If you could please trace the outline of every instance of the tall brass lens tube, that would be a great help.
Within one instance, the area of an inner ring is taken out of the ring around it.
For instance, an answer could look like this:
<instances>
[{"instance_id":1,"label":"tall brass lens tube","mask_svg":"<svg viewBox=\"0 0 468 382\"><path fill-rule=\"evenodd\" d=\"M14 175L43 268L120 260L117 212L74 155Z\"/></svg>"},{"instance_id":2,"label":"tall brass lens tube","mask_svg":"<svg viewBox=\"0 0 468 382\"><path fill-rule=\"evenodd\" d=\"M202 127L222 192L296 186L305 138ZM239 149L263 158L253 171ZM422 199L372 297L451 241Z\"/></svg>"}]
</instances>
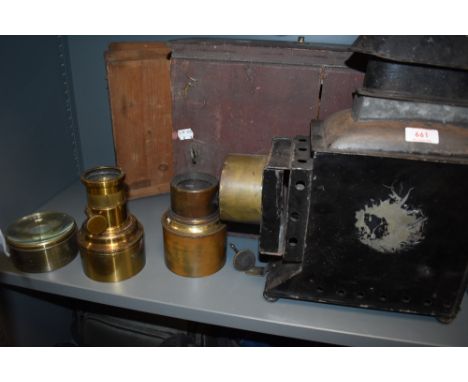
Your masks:
<instances>
[{"instance_id":1,"label":"tall brass lens tube","mask_svg":"<svg viewBox=\"0 0 468 382\"><path fill-rule=\"evenodd\" d=\"M80 179L86 188L88 201L86 210L87 218L79 232L78 239L84 271L88 277L98 281L117 282L128 278L138 273L143 267L145 263L144 240L144 229L134 216L128 213L126 204L127 200L123 171L115 167L97 167L86 171Z\"/></svg>"},{"instance_id":2,"label":"tall brass lens tube","mask_svg":"<svg viewBox=\"0 0 468 382\"><path fill-rule=\"evenodd\" d=\"M92 233L98 234L103 232L107 227L118 227L127 219L126 198L123 172L115 168L100 167L85 172L81 179L87 190L88 205L87 210L88 219L86 224L88 230Z\"/></svg>"}]
</instances>

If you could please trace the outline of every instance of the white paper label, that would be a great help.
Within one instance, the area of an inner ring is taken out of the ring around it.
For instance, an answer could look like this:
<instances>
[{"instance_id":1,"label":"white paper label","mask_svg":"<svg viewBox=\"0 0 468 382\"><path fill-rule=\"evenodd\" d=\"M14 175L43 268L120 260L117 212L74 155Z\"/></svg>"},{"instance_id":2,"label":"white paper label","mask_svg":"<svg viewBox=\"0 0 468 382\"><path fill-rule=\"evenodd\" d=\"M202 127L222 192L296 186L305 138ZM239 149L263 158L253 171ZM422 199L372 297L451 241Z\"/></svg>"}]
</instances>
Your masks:
<instances>
[{"instance_id":1,"label":"white paper label","mask_svg":"<svg viewBox=\"0 0 468 382\"><path fill-rule=\"evenodd\" d=\"M405 140L408 142L416 142L434 144L439 144L439 135L438 130L433 129L429 129L410 127L405 127Z\"/></svg>"},{"instance_id":2,"label":"white paper label","mask_svg":"<svg viewBox=\"0 0 468 382\"><path fill-rule=\"evenodd\" d=\"M194 135L192 129L188 128L189 129L181 129L177 131L179 140L186 140L193 139Z\"/></svg>"}]
</instances>

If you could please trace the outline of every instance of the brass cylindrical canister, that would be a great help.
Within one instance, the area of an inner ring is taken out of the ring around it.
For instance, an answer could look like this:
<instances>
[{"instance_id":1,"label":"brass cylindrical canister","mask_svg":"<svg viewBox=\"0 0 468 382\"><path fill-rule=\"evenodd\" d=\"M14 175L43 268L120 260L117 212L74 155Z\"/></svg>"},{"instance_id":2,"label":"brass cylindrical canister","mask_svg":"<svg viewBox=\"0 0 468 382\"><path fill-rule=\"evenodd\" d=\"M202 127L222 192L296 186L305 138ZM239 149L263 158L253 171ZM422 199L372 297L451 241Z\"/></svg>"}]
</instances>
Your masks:
<instances>
[{"instance_id":1,"label":"brass cylindrical canister","mask_svg":"<svg viewBox=\"0 0 468 382\"><path fill-rule=\"evenodd\" d=\"M80 249L83 268L86 275L94 280L108 282L117 282L131 277L138 273L145 265L144 231L142 226L135 217L127 212L127 197L123 171L116 167L97 167L86 171L80 179L86 188L88 201L86 211L87 217L78 234L78 242Z\"/></svg>"},{"instance_id":2,"label":"brass cylindrical canister","mask_svg":"<svg viewBox=\"0 0 468 382\"><path fill-rule=\"evenodd\" d=\"M219 200L220 216L222 220L227 221L243 223L260 224L261 220L262 189L263 177L263 171L267 161L267 157L262 155L251 155L231 154L226 157L223 168L220 181Z\"/></svg>"},{"instance_id":3,"label":"brass cylindrical canister","mask_svg":"<svg viewBox=\"0 0 468 382\"><path fill-rule=\"evenodd\" d=\"M217 179L209 174L192 172L176 176L171 183L171 208L163 215L161 220L163 229L165 258L166 265L173 272L179 275L189 277L200 277L213 274L223 267L226 257L226 226L220 222L215 202L218 186Z\"/></svg>"},{"instance_id":4,"label":"brass cylindrical canister","mask_svg":"<svg viewBox=\"0 0 468 382\"><path fill-rule=\"evenodd\" d=\"M11 224L7 228L5 238L13 264L20 270L24 272L36 273L53 271L64 266L70 262L76 257L78 250L76 242L76 237L77 227L74 220L70 216L63 213L46 211L35 213L21 218Z\"/></svg>"}]
</instances>

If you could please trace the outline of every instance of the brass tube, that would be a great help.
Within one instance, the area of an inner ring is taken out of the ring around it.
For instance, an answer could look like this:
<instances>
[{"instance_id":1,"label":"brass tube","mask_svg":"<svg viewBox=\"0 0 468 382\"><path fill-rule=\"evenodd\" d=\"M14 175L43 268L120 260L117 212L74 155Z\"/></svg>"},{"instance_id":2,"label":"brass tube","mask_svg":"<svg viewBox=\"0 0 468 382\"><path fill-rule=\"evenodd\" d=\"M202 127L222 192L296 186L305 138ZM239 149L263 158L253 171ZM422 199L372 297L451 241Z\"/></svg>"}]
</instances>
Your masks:
<instances>
[{"instance_id":1,"label":"brass tube","mask_svg":"<svg viewBox=\"0 0 468 382\"><path fill-rule=\"evenodd\" d=\"M192 172L175 176L171 183L171 208L162 217L161 221L163 229L165 260L167 267L176 274L187 277L200 277L212 274L222 268L225 263L226 229L225 225L220 222L215 200L218 189L218 182L215 177L202 173Z\"/></svg>"},{"instance_id":2,"label":"brass tube","mask_svg":"<svg viewBox=\"0 0 468 382\"><path fill-rule=\"evenodd\" d=\"M212 214L216 211L216 207L214 203L216 194L218 190L218 182L216 178L208 174L197 172L189 172L174 177L171 183L171 208L177 215L192 218L204 217Z\"/></svg>"},{"instance_id":3,"label":"brass tube","mask_svg":"<svg viewBox=\"0 0 468 382\"><path fill-rule=\"evenodd\" d=\"M116 205L115 207L106 209L98 209L88 208L86 212L88 216L88 229L92 232L103 232L103 229L110 227L117 227L123 224L128 218L126 204L122 205ZM97 221L102 222L102 228L95 228L92 226L96 226Z\"/></svg>"},{"instance_id":4,"label":"brass tube","mask_svg":"<svg viewBox=\"0 0 468 382\"><path fill-rule=\"evenodd\" d=\"M127 212L127 200L124 179L125 175L121 169L114 167L97 167L87 171L82 175L81 180L86 187L88 204L86 210L87 217L78 234L78 242L80 249L83 268L86 275L94 280L108 282L117 282L133 276L145 266L144 231L142 226L135 217Z\"/></svg>"},{"instance_id":5,"label":"brass tube","mask_svg":"<svg viewBox=\"0 0 468 382\"><path fill-rule=\"evenodd\" d=\"M251 155L231 154L226 157L221 175L219 195L219 204L221 220L243 223L260 224L261 220L262 186L263 178L263 171L267 161L267 157L260 155Z\"/></svg>"},{"instance_id":6,"label":"brass tube","mask_svg":"<svg viewBox=\"0 0 468 382\"><path fill-rule=\"evenodd\" d=\"M103 221L99 216L104 216L107 227L117 227L127 220L126 195L126 190L124 182L124 174L122 170L116 167L102 166L88 170L80 177L87 190L88 207L87 212L91 225L88 227L92 232L94 227L104 227L103 223L94 225L91 223L97 220L92 218L96 215L98 220ZM93 233L101 233L95 231Z\"/></svg>"}]
</instances>

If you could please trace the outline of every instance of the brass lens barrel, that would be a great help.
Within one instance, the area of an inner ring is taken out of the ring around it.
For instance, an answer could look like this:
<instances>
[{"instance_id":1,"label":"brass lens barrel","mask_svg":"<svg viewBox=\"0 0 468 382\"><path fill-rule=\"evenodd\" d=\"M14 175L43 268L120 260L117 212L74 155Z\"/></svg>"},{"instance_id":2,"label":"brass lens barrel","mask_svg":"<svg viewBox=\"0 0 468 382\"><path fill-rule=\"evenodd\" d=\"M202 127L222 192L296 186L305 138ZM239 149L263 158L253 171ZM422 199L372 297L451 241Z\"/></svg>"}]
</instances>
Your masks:
<instances>
[{"instance_id":1,"label":"brass lens barrel","mask_svg":"<svg viewBox=\"0 0 468 382\"><path fill-rule=\"evenodd\" d=\"M218 183L216 178L208 174L197 172L191 172L175 176L171 183L171 208L174 213L180 216L195 218L204 217L213 214L216 210L215 201L215 197L218 190Z\"/></svg>"},{"instance_id":2,"label":"brass lens barrel","mask_svg":"<svg viewBox=\"0 0 468 382\"><path fill-rule=\"evenodd\" d=\"M215 177L202 173L192 172L176 176L171 183L171 208L162 217L161 221L163 229L165 257L166 266L176 274L187 277L200 277L212 274L222 268L225 263L226 229L225 225L220 222L218 213L215 203L216 196L218 189L218 182Z\"/></svg>"},{"instance_id":3,"label":"brass lens barrel","mask_svg":"<svg viewBox=\"0 0 468 382\"><path fill-rule=\"evenodd\" d=\"M138 273L145 265L144 231L142 226L135 217L127 212L127 206L126 187L124 181L124 174L122 170L116 167L97 167L87 171L82 175L81 180L86 187L88 204L86 210L87 218L78 234L78 239L84 272L89 277L97 281L112 282L120 281L131 277Z\"/></svg>"},{"instance_id":4,"label":"brass lens barrel","mask_svg":"<svg viewBox=\"0 0 468 382\"><path fill-rule=\"evenodd\" d=\"M116 167L102 166L88 170L80 177L87 190L88 205L87 212L89 218L88 222L89 226L88 228L91 232L98 233L103 232L104 228L120 226L127 218L126 199L126 190L124 182L124 174L122 170Z\"/></svg>"},{"instance_id":5,"label":"brass lens barrel","mask_svg":"<svg viewBox=\"0 0 468 382\"><path fill-rule=\"evenodd\" d=\"M220 216L222 220L243 223L260 224L261 220L262 187L263 177L263 171L267 161L267 157L260 155L251 155L231 154L226 157L221 175L219 195L219 200Z\"/></svg>"}]
</instances>

